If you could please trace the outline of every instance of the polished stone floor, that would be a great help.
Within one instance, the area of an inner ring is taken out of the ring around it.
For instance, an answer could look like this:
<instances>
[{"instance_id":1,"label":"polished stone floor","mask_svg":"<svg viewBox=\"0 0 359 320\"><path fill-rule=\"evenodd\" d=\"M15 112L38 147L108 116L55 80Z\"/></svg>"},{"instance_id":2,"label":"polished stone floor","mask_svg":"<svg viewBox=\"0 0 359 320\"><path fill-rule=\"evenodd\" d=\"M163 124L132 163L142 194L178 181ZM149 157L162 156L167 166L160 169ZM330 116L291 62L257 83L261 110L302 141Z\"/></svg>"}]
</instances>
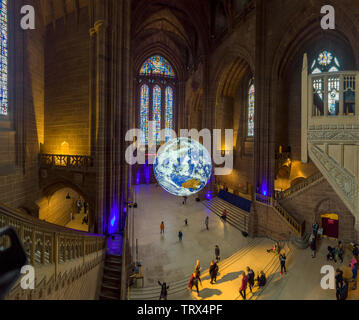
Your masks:
<instances>
[{"instance_id":1,"label":"polished stone floor","mask_svg":"<svg viewBox=\"0 0 359 320\"><path fill-rule=\"evenodd\" d=\"M300 250L290 243L282 244L288 254L287 275L279 275L279 258L265 252L274 243L268 239L258 239L244 238L240 232L229 225L222 222L219 218L193 199L189 199L186 206L182 205L182 199L170 195L158 187L150 185L142 185L137 187L137 201L139 206L136 212L136 234L139 244L139 259L142 263L145 282L143 297L150 296L158 291L157 280L175 284L177 292L168 299L242 300L238 293L243 271L249 265L257 274L261 269L265 271L270 281L263 292L252 295L247 291L250 299L283 300L335 300L335 290L323 290L320 285L323 276L320 271L324 265L331 265L335 268L340 267L345 270L349 277L351 273L348 267L350 259L350 251L346 251L344 263L326 262L327 245L335 246L331 240L325 239L321 240L316 258L312 259L310 249ZM228 260L223 262L217 284L211 285L206 271L210 262L214 257L214 247L217 243L222 251L221 257ZM196 259L200 260L204 276L199 295L193 291L190 295L186 290L187 280L195 265ZM349 300L359 300L359 289L349 292ZM165 235L160 235L160 224L163 220L165 224ZM179 241L177 236L179 229L184 233L183 242ZM209 216L209 230L205 230L205 216ZM184 221L187 217L189 225L185 228ZM183 287L183 292L177 287ZM142 294L140 289L138 297Z\"/></svg>"},{"instance_id":2,"label":"polished stone floor","mask_svg":"<svg viewBox=\"0 0 359 320\"><path fill-rule=\"evenodd\" d=\"M214 257L214 246L219 244L222 259L229 257L249 243L250 239L243 237L240 231L229 225L224 223L200 203L196 202L193 197L188 198L186 206L182 204L182 198L170 195L160 187L152 185L139 185L136 189L138 207L135 211L135 222L136 228L135 233L139 246L139 259L142 263L146 286L156 285L158 280L167 282L181 280L192 272L197 259L199 259L203 268L207 268ZM160 226L162 220L165 224L165 235L160 235ZM209 231L205 227L205 219L209 215ZM179 230L183 232L183 241L179 242L178 235ZM188 226L183 222L188 218Z\"/></svg>"}]
</instances>

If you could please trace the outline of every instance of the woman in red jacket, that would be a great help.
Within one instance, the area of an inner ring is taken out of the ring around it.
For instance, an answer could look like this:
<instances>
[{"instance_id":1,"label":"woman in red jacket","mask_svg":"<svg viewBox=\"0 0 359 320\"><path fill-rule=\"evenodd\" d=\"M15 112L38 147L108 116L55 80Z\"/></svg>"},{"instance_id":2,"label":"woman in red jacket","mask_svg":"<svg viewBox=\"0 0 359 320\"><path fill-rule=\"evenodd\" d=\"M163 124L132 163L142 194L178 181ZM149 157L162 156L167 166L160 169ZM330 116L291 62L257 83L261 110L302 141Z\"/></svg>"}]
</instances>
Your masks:
<instances>
[{"instance_id":1,"label":"woman in red jacket","mask_svg":"<svg viewBox=\"0 0 359 320\"><path fill-rule=\"evenodd\" d=\"M247 276L245 272L243 274L242 280L242 284L240 289L239 292L243 299L244 300L246 300L246 292L248 280L248 274Z\"/></svg>"}]
</instances>

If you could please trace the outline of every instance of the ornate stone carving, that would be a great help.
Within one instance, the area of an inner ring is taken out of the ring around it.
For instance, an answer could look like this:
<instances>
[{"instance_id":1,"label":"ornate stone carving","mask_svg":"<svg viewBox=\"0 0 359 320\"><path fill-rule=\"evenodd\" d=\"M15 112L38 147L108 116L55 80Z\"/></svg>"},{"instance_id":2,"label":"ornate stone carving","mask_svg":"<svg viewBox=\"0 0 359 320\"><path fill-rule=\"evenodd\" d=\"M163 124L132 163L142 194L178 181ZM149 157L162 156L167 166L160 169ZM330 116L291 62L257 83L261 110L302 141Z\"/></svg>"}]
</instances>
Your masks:
<instances>
[{"instance_id":1,"label":"ornate stone carving","mask_svg":"<svg viewBox=\"0 0 359 320\"><path fill-rule=\"evenodd\" d=\"M336 187L340 192L350 206L350 207L354 212L357 208L358 190L358 183L355 176L350 173L344 168L340 167L339 164L330 157L320 149L314 145L311 145L309 148L310 156L317 166L326 177L334 183Z\"/></svg>"},{"instance_id":2,"label":"ornate stone carving","mask_svg":"<svg viewBox=\"0 0 359 320\"><path fill-rule=\"evenodd\" d=\"M359 131L349 130L342 130L338 129L332 130L324 129L322 130L309 130L308 133L308 140L309 142L314 141L330 141L334 142L341 141L359 141Z\"/></svg>"}]
</instances>

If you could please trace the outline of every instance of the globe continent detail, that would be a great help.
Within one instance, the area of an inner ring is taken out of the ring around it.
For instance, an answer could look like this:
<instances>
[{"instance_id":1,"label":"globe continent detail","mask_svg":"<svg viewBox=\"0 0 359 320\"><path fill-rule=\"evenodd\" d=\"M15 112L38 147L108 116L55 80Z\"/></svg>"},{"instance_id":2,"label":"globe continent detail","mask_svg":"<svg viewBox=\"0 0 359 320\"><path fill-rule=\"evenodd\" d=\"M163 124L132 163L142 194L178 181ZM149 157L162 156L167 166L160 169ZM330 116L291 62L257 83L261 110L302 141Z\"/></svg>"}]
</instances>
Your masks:
<instances>
[{"instance_id":1,"label":"globe continent detail","mask_svg":"<svg viewBox=\"0 0 359 320\"><path fill-rule=\"evenodd\" d=\"M154 165L154 173L159 184L168 192L177 196L189 196L197 193L203 189L207 184L212 174L212 163L210 155L205 147L197 141L187 138L179 138L171 140L162 146L158 151Z\"/></svg>"}]
</instances>

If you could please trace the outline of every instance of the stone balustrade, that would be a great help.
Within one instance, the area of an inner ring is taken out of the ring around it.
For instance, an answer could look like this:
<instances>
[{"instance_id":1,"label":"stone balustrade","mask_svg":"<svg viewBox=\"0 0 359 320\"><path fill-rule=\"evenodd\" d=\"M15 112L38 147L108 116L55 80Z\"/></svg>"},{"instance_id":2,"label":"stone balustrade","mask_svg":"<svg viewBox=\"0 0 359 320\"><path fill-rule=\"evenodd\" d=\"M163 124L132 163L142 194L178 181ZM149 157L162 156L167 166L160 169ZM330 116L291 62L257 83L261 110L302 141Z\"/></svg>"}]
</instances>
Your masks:
<instances>
[{"instance_id":1,"label":"stone balustrade","mask_svg":"<svg viewBox=\"0 0 359 320\"><path fill-rule=\"evenodd\" d=\"M47 154L40 154L40 164L42 168L69 168L84 169L93 168L94 164L93 158L88 156L74 155L69 155Z\"/></svg>"},{"instance_id":2,"label":"stone balustrade","mask_svg":"<svg viewBox=\"0 0 359 320\"><path fill-rule=\"evenodd\" d=\"M106 244L106 240L104 236L82 232L54 225L37 219L2 205L0 205L0 229L6 227L11 226L16 230L23 244L28 260L28 264L35 268L36 276L36 290L22 290L19 283L17 283L6 299L32 299L36 298L41 299L45 294L44 289L51 291L55 290L59 283L67 284L68 285L73 281L101 263L103 261ZM9 239L5 238L0 238L0 247L7 247Z\"/></svg>"}]
</instances>

